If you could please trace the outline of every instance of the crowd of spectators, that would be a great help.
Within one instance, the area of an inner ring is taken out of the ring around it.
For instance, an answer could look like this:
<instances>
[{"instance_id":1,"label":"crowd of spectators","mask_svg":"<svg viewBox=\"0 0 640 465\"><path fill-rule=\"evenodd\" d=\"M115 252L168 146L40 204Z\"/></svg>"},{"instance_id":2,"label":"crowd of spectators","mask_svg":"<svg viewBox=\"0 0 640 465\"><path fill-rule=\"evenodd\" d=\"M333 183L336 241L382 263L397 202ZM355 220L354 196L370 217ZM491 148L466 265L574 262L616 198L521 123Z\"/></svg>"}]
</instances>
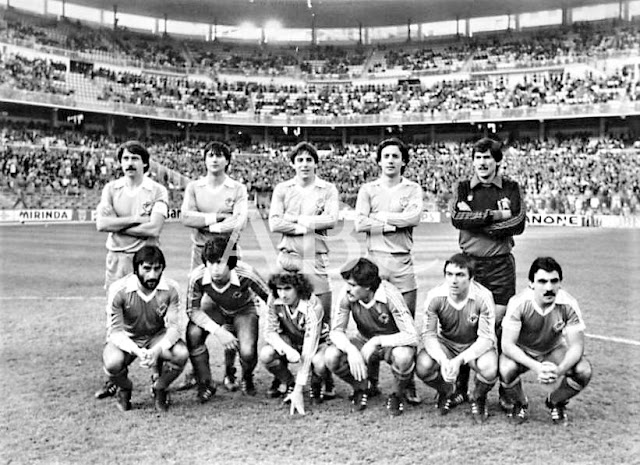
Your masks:
<instances>
[{"instance_id":1,"label":"crowd of spectators","mask_svg":"<svg viewBox=\"0 0 640 465\"><path fill-rule=\"evenodd\" d=\"M200 79L158 74L110 70L105 68L91 69L77 75L95 86L98 100L177 110L278 115L299 115L344 116L395 113L429 113L457 110L507 109L548 105L594 104L615 101L636 101L640 99L640 82L631 66L602 75L591 72L576 76L566 73L559 75L523 76L521 80L509 85L499 78L443 79L433 84L357 84L261 84L252 80L228 82L215 78ZM38 58L31 59L17 55L0 56L0 84L7 82L12 88L67 95L74 93L75 89L67 81L67 68L63 63Z\"/></svg>"},{"instance_id":2,"label":"crowd of spectators","mask_svg":"<svg viewBox=\"0 0 640 465\"><path fill-rule=\"evenodd\" d=\"M515 179L523 186L528 211L541 213L610 214L640 214L640 147L615 138L595 139L587 137L553 138L546 141L516 141L506 152L502 170L505 175ZM99 134L83 134L75 131L32 129L18 127L6 127L0 135L0 165L5 187L30 194L63 194L74 196L89 192L98 192L105 182L121 175L113 156L120 140ZM411 160L404 175L423 187L427 208L432 211L446 211L456 181L468 175L471 169L471 143L440 143L428 145L420 144L411 148ZM169 187L177 208L187 179L195 179L205 173L201 150L206 141L193 140L188 143L171 138L155 136L146 142L155 163L152 175ZM360 185L378 176L378 169L371 156L375 151L375 145L349 145L322 150L318 175L336 184L343 203L353 208ZM229 175L246 184L251 193L269 193L277 183L293 176L286 153L289 147L279 146L252 145L236 150Z\"/></svg>"},{"instance_id":3,"label":"crowd of spectators","mask_svg":"<svg viewBox=\"0 0 640 465\"><path fill-rule=\"evenodd\" d=\"M123 58L156 67L167 66L178 69L197 67L204 71L225 72L240 72L246 75L299 75L347 75L355 66L362 73L361 67L379 46L316 46L294 47L278 46L250 47L191 40L181 41L166 35L153 35L134 32L121 28L114 30L92 28L66 19L41 18L12 11L6 14L6 27L0 30L0 38L13 39L77 51L109 52ZM470 61L475 70L574 63L591 58L608 56L620 52L632 53L640 50L640 23L598 22L577 22L568 27L553 26L517 32L510 30L498 33L481 34L470 37L459 36L441 39L437 45L433 41L383 45L385 65L382 69L415 72L454 72Z\"/></svg>"}]
</instances>

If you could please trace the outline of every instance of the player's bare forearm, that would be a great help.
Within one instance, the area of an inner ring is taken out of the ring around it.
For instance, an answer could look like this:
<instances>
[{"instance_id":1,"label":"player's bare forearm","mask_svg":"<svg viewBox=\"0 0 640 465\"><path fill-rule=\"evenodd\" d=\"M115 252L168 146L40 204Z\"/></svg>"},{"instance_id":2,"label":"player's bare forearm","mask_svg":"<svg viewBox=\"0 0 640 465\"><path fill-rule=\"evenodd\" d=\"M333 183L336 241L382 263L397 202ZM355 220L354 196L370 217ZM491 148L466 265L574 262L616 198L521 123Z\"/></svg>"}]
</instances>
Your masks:
<instances>
[{"instance_id":1,"label":"player's bare forearm","mask_svg":"<svg viewBox=\"0 0 640 465\"><path fill-rule=\"evenodd\" d=\"M562 361L558 365L558 376L564 375L568 371L577 364L583 355L584 351L584 333L581 331L569 327L566 332L566 336L568 349Z\"/></svg>"}]
</instances>

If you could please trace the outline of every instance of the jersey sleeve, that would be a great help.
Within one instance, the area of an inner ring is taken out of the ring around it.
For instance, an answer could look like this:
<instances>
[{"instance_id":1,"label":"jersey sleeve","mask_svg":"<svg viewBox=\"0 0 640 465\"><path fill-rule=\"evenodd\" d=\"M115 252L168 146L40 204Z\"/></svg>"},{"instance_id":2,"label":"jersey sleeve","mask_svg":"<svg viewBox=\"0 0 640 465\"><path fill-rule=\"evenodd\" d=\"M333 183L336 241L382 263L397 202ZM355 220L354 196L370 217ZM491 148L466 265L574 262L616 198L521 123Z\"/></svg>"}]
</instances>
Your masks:
<instances>
[{"instance_id":1,"label":"jersey sleeve","mask_svg":"<svg viewBox=\"0 0 640 465\"><path fill-rule=\"evenodd\" d=\"M339 195L337 189L334 185L331 185L327 190L324 206L321 213L314 215L301 215L298 219L298 224L307 228L317 231L333 228L337 224L339 213Z\"/></svg>"},{"instance_id":2,"label":"jersey sleeve","mask_svg":"<svg viewBox=\"0 0 640 465\"><path fill-rule=\"evenodd\" d=\"M502 322L502 328L510 328L519 331L522 326L522 308L523 302L519 299L515 298L511 298L508 303L506 312Z\"/></svg>"},{"instance_id":3,"label":"jersey sleeve","mask_svg":"<svg viewBox=\"0 0 640 465\"><path fill-rule=\"evenodd\" d=\"M490 210L478 211L467 211L462 205L468 205L466 198L470 190L468 182L459 182L454 189L454 196L451 202L450 212L452 224L456 229L465 230L480 230L491 223L491 214Z\"/></svg>"},{"instance_id":4,"label":"jersey sleeve","mask_svg":"<svg viewBox=\"0 0 640 465\"><path fill-rule=\"evenodd\" d=\"M417 226L420 222L421 215L423 210L423 195L422 188L418 185L413 185L409 199L408 204L404 207L402 212L386 212L386 223L399 228L403 228Z\"/></svg>"},{"instance_id":5,"label":"jersey sleeve","mask_svg":"<svg viewBox=\"0 0 640 465\"><path fill-rule=\"evenodd\" d=\"M424 308L424 313L422 323L422 328L421 333L422 341L426 348L429 341L437 340L438 317L437 315L436 302L433 293L429 292L425 301Z\"/></svg>"},{"instance_id":6,"label":"jersey sleeve","mask_svg":"<svg viewBox=\"0 0 640 465\"><path fill-rule=\"evenodd\" d=\"M181 306L181 297L178 285L175 281L170 281L170 302L164 318L167 331L159 343L163 349L168 350L174 346L184 332L183 317L183 312Z\"/></svg>"},{"instance_id":7,"label":"jersey sleeve","mask_svg":"<svg viewBox=\"0 0 640 465\"><path fill-rule=\"evenodd\" d=\"M356 232L376 232L381 234L383 232L384 224L383 222L370 218L371 210L371 198L368 186L364 185L358 191L355 209L355 220L354 227Z\"/></svg>"},{"instance_id":8,"label":"jersey sleeve","mask_svg":"<svg viewBox=\"0 0 640 465\"><path fill-rule=\"evenodd\" d=\"M502 238L521 234L524 231L526 223L526 210L524 207L524 198L520 186L514 183L514 187L509 193L509 200L512 217L506 220L493 222L482 230L490 236L496 238Z\"/></svg>"},{"instance_id":9,"label":"jersey sleeve","mask_svg":"<svg viewBox=\"0 0 640 465\"><path fill-rule=\"evenodd\" d=\"M416 347L418 344L418 336L413 319L401 293L394 287L390 286L386 286L387 300L389 309L398 329L398 333L387 335L382 335L376 336L382 347L413 346Z\"/></svg>"},{"instance_id":10,"label":"jersey sleeve","mask_svg":"<svg viewBox=\"0 0 640 465\"><path fill-rule=\"evenodd\" d=\"M318 348L321 333L322 321L324 312L320 300L312 297L308 302L305 328L305 332L301 354L300 366L296 378L296 384L303 386L307 384L311 370L312 360Z\"/></svg>"},{"instance_id":11,"label":"jersey sleeve","mask_svg":"<svg viewBox=\"0 0 640 465\"><path fill-rule=\"evenodd\" d=\"M272 232L278 232L284 234L295 234L297 229L295 223L288 221L284 219L285 211L284 196L285 198L285 186L282 184L278 184L274 190L271 201L269 212L269 227Z\"/></svg>"},{"instance_id":12,"label":"jersey sleeve","mask_svg":"<svg viewBox=\"0 0 640 465\"><path fill-rule=\"evenodd\" d=\"M209 317L201 307L204 294L204 289L200 277L199 268L196 268L190 275L186 301L186 312L189 320L211 334L215 333L219 327L217 323Z\"/></svg>"},{"instance_id":13,"label":"jersey sleeve","mask_svg":"<svg viewBox=\"0 0 640 465\"><path fill-rule=\"evenodd\" d=\"M218 223L214 224L209 227L210 232L226 234L235 231L240 232L245 226L248 216L248 195L246 186L239 184L236 191L233 211L232 215Z\"/></svg>"},{"instance_id":14,"label":"jersey sleeve","mask_svg":"<svg viewBox=\"0 0 640 465\"><path fill-rule=\"evenodd\" d=\"M120 349L127 353L134 354L138 348L134 341L130 338L126 331L124 317L124 298L119 286L116 283L110 287L108 299L107 310L109 318L109 323L108 340Z\"/></svg>"}]
</instances>

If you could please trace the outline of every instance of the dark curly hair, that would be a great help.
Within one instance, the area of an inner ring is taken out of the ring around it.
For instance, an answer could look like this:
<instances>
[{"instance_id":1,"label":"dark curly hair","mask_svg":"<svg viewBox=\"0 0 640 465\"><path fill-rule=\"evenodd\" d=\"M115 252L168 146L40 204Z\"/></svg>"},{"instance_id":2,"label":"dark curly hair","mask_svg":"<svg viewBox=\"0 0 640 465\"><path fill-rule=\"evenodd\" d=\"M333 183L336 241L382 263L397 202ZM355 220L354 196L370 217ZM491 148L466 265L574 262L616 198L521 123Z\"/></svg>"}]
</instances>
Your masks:
<instances>
[{"instance_id":1,"label":"dark curly hair","mask_svg":"<svg viewBox=\"0 0 640 465\"><path fill-rule=\"evenodd\" d=\"M298 273L283 272L281 273L277 273L271 276L268 282L268 285L274 298L278 298L277 289L285 285L289 285L295 289L300 299L304 300L308 300L313 293L313 286L305 275Z\"/></svg>"}]
</instances>

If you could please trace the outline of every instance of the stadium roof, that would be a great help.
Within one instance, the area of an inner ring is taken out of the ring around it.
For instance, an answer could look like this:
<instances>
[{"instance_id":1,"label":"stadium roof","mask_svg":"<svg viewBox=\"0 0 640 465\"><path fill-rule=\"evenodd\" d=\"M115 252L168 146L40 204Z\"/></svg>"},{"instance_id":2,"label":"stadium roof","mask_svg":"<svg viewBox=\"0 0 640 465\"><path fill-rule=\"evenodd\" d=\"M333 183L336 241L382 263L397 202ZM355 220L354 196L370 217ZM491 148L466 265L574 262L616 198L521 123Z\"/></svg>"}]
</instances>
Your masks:
<instances>
[{"instance_id":1,"label":"stadium roof","mask_svg":"<svg viewBox=\"0 0 640 465\"><path fill-rule=\"evenodd\" d=\"M607 0L406 0L66 0L71 3L99 8L111 11L116 4L118 12L162 18L166 15L170 20L175 20L224 25L238 25L247 21L262 25L269 20L278 20L285 28L311 28L313 14L317 28L338 28L357 27L360 23L365 27L374 27L406 24L410 20L412 24L450 20L458 18L480 17L558 9L563 6L574 7L602 4Z\"/></svg>"}]
</instances>

